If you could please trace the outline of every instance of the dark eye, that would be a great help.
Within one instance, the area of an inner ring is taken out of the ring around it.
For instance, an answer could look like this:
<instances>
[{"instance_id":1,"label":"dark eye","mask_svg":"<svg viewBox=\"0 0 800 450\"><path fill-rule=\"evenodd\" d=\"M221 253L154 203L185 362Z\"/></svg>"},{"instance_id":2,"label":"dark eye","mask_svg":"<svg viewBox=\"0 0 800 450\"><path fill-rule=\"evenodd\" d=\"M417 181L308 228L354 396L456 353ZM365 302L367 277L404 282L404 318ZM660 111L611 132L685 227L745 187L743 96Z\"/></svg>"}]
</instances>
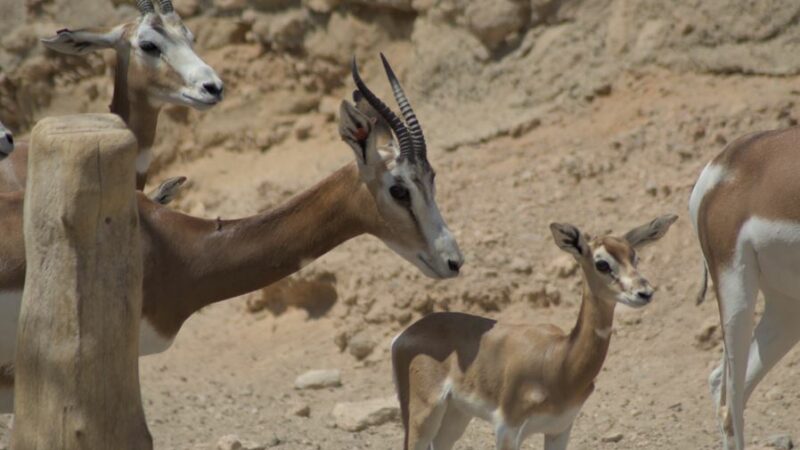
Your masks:
<instances>
[{"instance_id":1,"label":"dark eye","mask_svg":"<svg viewBox=\"0 0 800 450\"><path fill-rule=\"evenodd\" d=\"M159 48L153 43L149 41L142 41L139 46L143 51L149 55L154 56L158 56L161 52Z\"/></svg>"},{"instance_id":2,"label":"dark eye","mask_svg":"<svg viewBox=\"0 0 800 450\"><path fill-rule=\"evenodd\" d=\"M602 273L607 273L611 272L611 267L607 261L602 260L598 260L595 264L596 270L597 270Z\"/></svg>"},{"instance_id":3,"label":"dark eye","mask_svg":"<svg viewBox=\"0 0 800 450\"><path fill-rule=\"evenodd\" d=\"M390 187L389 191L392 197L399 202L404 203L408 203L410 200L410 194L409 190L405 187L401 185L394 185Z\"/></svg>"}]
</instances>

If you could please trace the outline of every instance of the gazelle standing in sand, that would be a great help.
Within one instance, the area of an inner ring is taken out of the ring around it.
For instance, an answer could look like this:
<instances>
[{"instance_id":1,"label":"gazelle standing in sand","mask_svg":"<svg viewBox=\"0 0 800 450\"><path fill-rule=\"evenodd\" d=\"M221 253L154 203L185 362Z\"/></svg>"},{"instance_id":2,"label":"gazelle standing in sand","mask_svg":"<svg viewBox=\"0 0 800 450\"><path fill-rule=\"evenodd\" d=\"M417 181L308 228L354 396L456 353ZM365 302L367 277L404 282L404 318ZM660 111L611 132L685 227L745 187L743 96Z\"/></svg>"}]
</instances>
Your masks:
<instances>
[{"instance_id":1,"label":"gazelle standing in sand","mask_svg":"<svg viewBox=\"0 0 800 450\"><path fill-rule=\"evenodd\" d=\"M122 118L137 138L139 153L136 161L137 189L143 190L152 157L151 150L154 140L159 111L167 103L187 106L200 110L211 108L221 100L223 95L223 83L212 68L197 55L193 48L194 37L174 10L170 0L160 0L160 14L150 0L138 0L140 15L136 20L108 29L59 30L54 37L43 39L42 43L51 50L72 55L84 55L100 49L114 49L117 53L113 97L109 110ZM0 193L24 189L27 169L27 145L20 145L18 150L0 166Z\"/></svg>"},{"instance_id":2,"label":"gazelle standing in sand","mask_svg":"<svg viewBox=\"0 0 800 450\"><path fill-rule=\"evenodd\" d=\"M744 411L746 403L757 385L769 371L800 339L800 201L800 128L794 128L750 134L732 142L704 168L691 194L689 206L691 217L699 238L706 265L703 290L697 301L704 299L708 273L713 280L722 324L724 351L721 363L710 375L709 380L725 448L740 450L745 449L744 426ZM765 307L763 316L754 328L754 312L759 289L764 295Z\"/></svg>"},{"instance_id":3,"label":"gazelle standing in sand","mask_svg":"<svg viewBox=\"0 0 800 450\"><path fill-rule=\"evenodd\" d=\"M395 338L392 345L392 362L405 432L404 450L449 450L461 436L473 417L483 418L494 426L497 449L518 450L527 436L536 433L545 434L545 450L566 450L573 423L581 407L594 389L594 381L603 365L610 341L615 305L619 303L634 307L643 307L652 301L653 288L637 269L637 249L662 237L678 217L668 214L634 229L621 237L607 236L592 240L574 226L566 224L551 224L551 230L557 246L575 257L583 273L583 297L577 323L568 335L555 326L506 323L468 314L449 312L430 314L417 321Z\"/></svg>"},{"instance_id":4,"label":"gazelle standing in sand","mask_svg":"<svg viewBox=\"0 0 800 450\"><path fill-rule=\"evenodd\" d=\"M144 269L140 354L150 354L166 350L186 319L205 306L259 289L289 275L340 244L363 233L375 236L429 277L440 279L457 276L464 261L455 239L442 218L435 199L434 172L427 159L426 144L420 126L394 74L386 63L386 70L407 125L369 90L360 77L354 62L353 74L358 90L356 106L344 101L340 111L340 136L352 149L357 162L339 170L315 186L276 208L251 217L237 220L207 220L188 216L152 202L141 193L138 198ZM12 402L11 378L7 369L4 385L2 368L13 361L18 317L25 274L25 256L22 231L22 193L0 194L0 324L0 412L7 411ZM384 127L391 130L398 140L380 148L377 129Z\"/></svg>"},{"instance_id":5,"label":"gazelle standing in sand","mask_svg":"<svg viewBox=\"0 0 800 450\"><path fill-rule=\"evenodd\" d=\"M8 157L14 150L14 141L12 133L0 122L0 161Z\"/></svg>"}]
</instances>

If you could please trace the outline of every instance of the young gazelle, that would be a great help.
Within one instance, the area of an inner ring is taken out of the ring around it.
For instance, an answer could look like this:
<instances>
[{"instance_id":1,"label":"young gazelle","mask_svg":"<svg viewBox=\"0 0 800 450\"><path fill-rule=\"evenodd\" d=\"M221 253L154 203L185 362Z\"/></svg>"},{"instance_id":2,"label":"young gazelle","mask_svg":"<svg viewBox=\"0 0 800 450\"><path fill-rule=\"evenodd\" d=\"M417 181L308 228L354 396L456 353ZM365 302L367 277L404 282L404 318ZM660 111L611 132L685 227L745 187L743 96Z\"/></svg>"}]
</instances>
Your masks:
<instances>
[{"instance_id":1,"label":"young gazelle","mask_svg":"<svg viewBox=\"0 0 800 450\"><path fill-rule=\"evenodd\" d=\"M583 272L583 297L577 323L569 335L554 326L506 323L467 314L450 312L430 314L410 326L395 339L392 345L392 362L405 432L404 450L450 450L474 416L488 421L494 426L497 449L519 449L527 435L544 433L546 450L566 449L573 422L582 405L594 389L594 381L604 362L609 344L615 305L619 303L641 308L651 302L654 290L637 269L637 249L662 237L678 216L665 215L630 231L622 237L607 236L592 240L572 225L552 223L550 227L557 246L575 257Z\"/></svg>"},{"instance_id":2,"label":"young gazelle","mask_svg":"<svg viewBox=\"0 0 800 450\"><path fill-rule=\"evenodd\" d=\"M140 354L157 353L167 348L187 318L207 305L262 288L294 272L344 242L362 234L374 235L429 277L443 279L457 276L464 261L455 239L441 216L435 198L433 170L427 159L425 141L418 123L396 79L387 64L387 71L408 127L366 87L353 66L359 100L355 106L346 101L341 104L340 134L353 150L356 161L278 207L251 217L237 220L207 220L189 216L154 203L140 193L138 200L144 270ZM18 317L25 275L25 255L22 231L23 193L0 194L0 289L0 372L13 361ZM399 141L379 149L376 129L385 126L394 132ZM4 393L0 376L0 413L11 404L12 393L8 388Z\"/></svg>"},{"instance_id":3,"label":"young gazelle","mask_svg":"<svg viewBox=\"0 0 800 450\"><path fill-rule=\"evenodd\" d=\"M14 141L12 133L0 122L0 161L1 161L10 155L14 150Z\"/></svg>"},{"instance_id":4,"label":"young gazelle","mask_svg":"<svg viewBox=\"0 0 800 450\"><path fill-rule=\"evenodd\" d=\"M698 235L706 266L703 291L698 299L703 300L708 274L713 279L723 333L724 350L722 360L708 379L716 409L725 449L743 450L745 446L744 415L745 405L760 381L800 339L800 191L800 182L797 175L800 164L800 127L750 134L732 142L704 168L691 194L689 205L691 217ZM764 314L755 326L755 307L759 290L764 294Z\"/></svg>"},{"instance_id":5,"label":"young gazelle","mask_svg":"<svg viewBox=\"0 0 800 450\"><path fill-rule=\"evenodd\" d=\"M193 50L193 36L175 12L170 0L160 0L160 14L150 0L138 0L140 16L133 21L108 29L59 30L55 36L41 40L51 50L72 55L84 55L100 49L113 49L117 53L113 97L109 110L122 118L137 138L140 152L136 162L137 178L137 189L143 189L151 159L151 152L160 108L168 103L188 106L200 110L211 108L222 99L223 83L214 71ZM24 189L27 169L27 146L21 144L18 150L0 166L0 193Z\"/></svg>"}]
</instances>

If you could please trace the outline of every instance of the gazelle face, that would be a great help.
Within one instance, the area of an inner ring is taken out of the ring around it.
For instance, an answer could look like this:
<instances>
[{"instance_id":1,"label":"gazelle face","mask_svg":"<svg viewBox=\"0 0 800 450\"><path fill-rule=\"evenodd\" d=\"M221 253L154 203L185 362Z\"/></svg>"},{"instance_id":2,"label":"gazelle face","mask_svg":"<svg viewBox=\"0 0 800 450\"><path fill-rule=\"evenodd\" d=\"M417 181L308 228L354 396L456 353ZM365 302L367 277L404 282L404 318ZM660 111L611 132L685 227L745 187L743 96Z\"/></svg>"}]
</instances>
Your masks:
<instances>
[{"instance_id":1,"label":"gazelle face","mask_svg":"<svg viewBox=\"0 0 800 450\"><path fill-rule=\"evenodd\" d=\"M145 95L155 108L167 103L189 106L198 109L208 109L221 101L223 94L223 83L212 68L207 65L193 50L193 36L174 11L158 14L149 2L140 0L140 9L144 3L147 7L135 21L115 27L110 30L59 30L56 36L41 40L46 47L59 52L76 55L83 55L99 49L112 48L118 52L118 62L127 66L125 74L129 92L135 96Z\"/></svg>"},{"instance_id":2,"label":"gazelle face","mask_svg":"<svg viewBox=\"0 0 800 450\"><path fill-rule=\"evenodd\" d=\"M12 133L6 129L4 125L0 122L0 162L7 157L13 152L14 148L14 141Z\"/></svg>"},{"instance_id":3,"label":"gazelle face","mask_svg":"<svg viewBox=\"0 0 800 450\"><path fill-rule=\"evenodd\" d=\"M353 63L353 75L359 90L354 93L356 105L343 101L340 110L340 136L354 150L361 178L373 195L381 224L374 233L395 252L414 265L427 276L440 279L454 277L458 274L464 260L455 239L445 223L435 201L435 173L427 160L424 138L415 116L387 61L383 59L388 76L408 127L366 87L358 74L357 67ZM380 129L391 129L398 141L379 150L377 142Z\"/></svg>"},{"instance_id":4,"label":"gazelle face","mask_svg":"<svg viewBox=\"0 0 800 450\"><path fill-rule=\"evenodd\" d=\"M223 84L213 69L204 62L193 50L194 37L174 12L166 15L146 14L130 31L130 56L128 76L129 85L132 89L146 92L154 105L165 103L180 104L203 110L214 106L223 98Z\"/></svg>"},{"instance_id":5,"label":"gazelle face","mask_svg":"<svg viewBox=\"0 0 800 450\"><path fill-rule=\"evenodd\" d=\"M637 268L638 257L637 249L662 237L678 217L674 215L665 215L630 231L622 237L607 236L591 240L576 227L568 224L551 224L551 228L556 244L563 250L573 255L580 264L592 292L597 298L611 302L617 302L636 308L645 306L652 301L654 290L645 277L641 275Z\"/></svg>"},{"instance_id":6,"label":"gazelle face","mask_svg":"<svg viewBox=\"0 0 800 450\"><path fill-rule=\"evenodd\" d=\"M392 250L416 266L426 275L433 278L447 278L457 276L463 263L463 258L456 241L441 215L435 200L435 173L432 168L411 164L407 161L398 161L397 154L392 154L389 159L390 166L381 172L380 176L369 180L364 180L375 198L376 206L385 224L385 229L379 236Z\"/></svg>"}]
</instances>

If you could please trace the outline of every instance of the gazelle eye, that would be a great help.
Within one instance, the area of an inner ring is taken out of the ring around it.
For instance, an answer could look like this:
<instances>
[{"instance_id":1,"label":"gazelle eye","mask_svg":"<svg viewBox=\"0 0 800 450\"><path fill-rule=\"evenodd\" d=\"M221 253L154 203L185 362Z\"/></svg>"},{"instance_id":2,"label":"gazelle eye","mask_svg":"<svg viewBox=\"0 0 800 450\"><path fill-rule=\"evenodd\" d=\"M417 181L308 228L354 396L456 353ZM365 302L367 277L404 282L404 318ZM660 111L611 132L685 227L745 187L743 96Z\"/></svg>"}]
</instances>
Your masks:
<instances>
[{"instance_id":1,"label":"gazelle eye","mask_svg":"<svg viewBox=\"0 0 800 450\"><path fill-rule=\"evenodd\" d=\"M153 43L149 41L142 41L139 45L141 50L142 50L146 53L151 56L158 56L161 52L159 48Z\"/></svg>"},{"instance_id":2,"label":"gazelle eye","mask_svg":"<svg viewBox=\"0 0 800 450\"><path fill-rule=\"evenodd\" d=\"M390 194L393 198L399 202L404 203L408 203L410 200L410 193L408 189L401 185L398 184L391 186L389 190Z\"/></svg>"},{"instance_id":3,"label":"gazelle eye","mask_svg":"<svg viewBox=\"0 0 800 450\"><path fill-rule=\"evenodd\" d=\"M611 272L611 268L610 264L606 261L602 260L598 260L595 264L595 266L596 270L602 273L606 274Z\"/></svg>"}]
</instances>

